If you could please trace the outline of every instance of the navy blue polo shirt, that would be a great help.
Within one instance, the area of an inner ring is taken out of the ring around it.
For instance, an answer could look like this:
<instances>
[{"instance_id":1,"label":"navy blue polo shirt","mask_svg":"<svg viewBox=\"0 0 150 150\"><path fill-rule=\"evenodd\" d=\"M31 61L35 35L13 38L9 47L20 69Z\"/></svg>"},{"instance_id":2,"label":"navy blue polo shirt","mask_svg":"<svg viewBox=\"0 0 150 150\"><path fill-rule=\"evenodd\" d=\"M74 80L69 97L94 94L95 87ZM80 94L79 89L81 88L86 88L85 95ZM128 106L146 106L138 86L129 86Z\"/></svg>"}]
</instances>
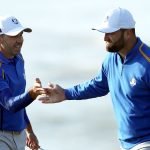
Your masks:
<instances>
[{"instance_id":1,"label":"navy blue polo shirt","mask_svg":"<svg viewBox=\"0 0 150 150\"><path fill-rule=\"evenodd\" d=\"M30 96L28 92L25 92L26 83L25 76L24 65L24 61L21 54L19 54L13 58L11 59L7 59L0 51L0 130L15 131L21 131L26 128L26 127L29 122L28 116L27 116L25 108L28 105L33 101Z\"/></svg>"},{"instance_id":2,"label":"navy blue polo shirt","mask_svg":"<svg viewBox=\"0 0 150 150\"><path fill-rule=\"evenodd\" d=\"M77 85L71 88L65 90L65 92L67 99L78 99L76 100L83 99L93 98L103 96L110 92L114 109L115 114L118 126L118 134L120 142L123 148L129 149L138 144L146 141L150 141L150 48L145 44L138 38L136 44L127 55L123 62L118 53L109 53L102 65L101 69L96 77L85 83Z\"/></svg>"}]
</instances>

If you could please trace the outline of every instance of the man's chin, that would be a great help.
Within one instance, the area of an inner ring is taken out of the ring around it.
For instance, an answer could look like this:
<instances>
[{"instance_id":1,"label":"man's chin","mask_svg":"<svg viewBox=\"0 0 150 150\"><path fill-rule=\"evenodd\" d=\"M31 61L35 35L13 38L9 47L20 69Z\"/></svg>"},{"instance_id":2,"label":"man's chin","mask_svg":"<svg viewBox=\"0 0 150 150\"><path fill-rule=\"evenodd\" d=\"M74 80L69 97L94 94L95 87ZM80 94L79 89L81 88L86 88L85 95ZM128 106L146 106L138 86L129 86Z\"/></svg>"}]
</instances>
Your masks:
<instances>
[{"instance_id":1,"label":"man's chin","mask_svg":"<svg viewBox=\"0 0 150 150\"><path fill-rule=\"evenodd\" d=\"M14 51L14 55L15 53L16 55L20 53L20 49L18 49Z\"/></svg>"},{"instance_id":2,"label":"man's chin","mask_svg":"<svg viewBox=\"0 0 150 150\"><path fill-rule=\"evenodd\" d=\"M106 46L106 50L109 52L113 52L112 48L110 46Z\"/></svg>"},{"instance_id":3,"label":"man's chin","mask_svg":"<svg viewBox=\"0 0 150 150\"><path fill-rule=\"evenodd\" d=\"M114 53L112 52L117 52L117 50L113 48L107 47L106 46L106 50L109 52Z\"/></svg>"},{"instance_id":4,"label":"man's chin","mask_svg":"<svg viewBox=\"0 0 150 150\"><path fill-rule=\"evenodd\" d=\"M13 55L13 56L17 56L20 52L19 50L17 53L16 51Z\"/></svg>"}]
</instances>

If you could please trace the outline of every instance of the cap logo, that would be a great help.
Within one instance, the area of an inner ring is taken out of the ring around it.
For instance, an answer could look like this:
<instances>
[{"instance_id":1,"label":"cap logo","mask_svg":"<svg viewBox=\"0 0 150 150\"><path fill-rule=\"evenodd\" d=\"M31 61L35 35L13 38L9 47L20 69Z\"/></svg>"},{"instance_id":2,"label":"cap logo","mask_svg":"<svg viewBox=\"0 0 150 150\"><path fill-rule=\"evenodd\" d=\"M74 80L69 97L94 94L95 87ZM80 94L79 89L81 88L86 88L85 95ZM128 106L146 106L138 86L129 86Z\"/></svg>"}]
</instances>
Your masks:
<instances>
[{"instance_id":1,"label":"cap logo","mask_svg":"<svg viewBox=\"0 0 150 150\"><path fill-rule=\"evenodd\" d=\"M18 20L15 18L13 18L12 21L14 24L19 24Z\"/></svg>"}]
</instances>

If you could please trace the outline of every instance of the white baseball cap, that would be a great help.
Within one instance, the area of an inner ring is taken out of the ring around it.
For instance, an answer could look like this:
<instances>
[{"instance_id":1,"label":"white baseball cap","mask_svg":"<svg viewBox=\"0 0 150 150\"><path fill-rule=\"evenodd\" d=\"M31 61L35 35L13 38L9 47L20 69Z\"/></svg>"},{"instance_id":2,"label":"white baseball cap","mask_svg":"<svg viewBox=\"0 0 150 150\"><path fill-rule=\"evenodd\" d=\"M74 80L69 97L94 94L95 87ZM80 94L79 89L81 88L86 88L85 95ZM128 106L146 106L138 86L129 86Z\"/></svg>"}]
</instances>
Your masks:
<instances>
[{"instance_id":1,"label":"white baseball cap","mask_svg":"<svg viewBox=\"0 0 150 150\"><path fill-rule=\"evenodd\" d=\"M23 31L26 32L32 32L32 29L31 28L23 27L19 21L15 17L11 16L0 16L0 35L4 34L7 35L11 36L15 36L21 32Z\"/></svg>"},{"instance_id":2,"label":"white baseball cap","mask_svg":"<svg viewBox=\"0 0 150 150\"><path fill-rule=\"evenodd\" d=\"M93 28L92 29L92 30L96 30L103 33L111 33L121 29L130 29L135 28L135 22L131 13L126 9L124 9L119 7L114 9L113 9L108 12L105 17L103 21L100 26Z\"/></svg>"}]
</instances>

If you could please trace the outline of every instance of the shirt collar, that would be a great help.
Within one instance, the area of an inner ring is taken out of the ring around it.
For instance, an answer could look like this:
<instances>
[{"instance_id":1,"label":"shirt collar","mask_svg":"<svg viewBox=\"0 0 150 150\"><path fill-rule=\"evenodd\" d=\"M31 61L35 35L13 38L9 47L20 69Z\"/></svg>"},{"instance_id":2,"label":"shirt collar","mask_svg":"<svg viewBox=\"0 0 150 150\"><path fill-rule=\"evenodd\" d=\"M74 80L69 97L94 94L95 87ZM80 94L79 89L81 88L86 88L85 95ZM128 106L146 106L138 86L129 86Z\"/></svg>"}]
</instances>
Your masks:
<instances>
[{"instance_id":1,"label":"shirt collar","mask_svg":"<svg viewBox=\"0 0 150 150\"><path fill-rule=\"evenodd\" d=\"M126 60L128 57L128 59L134 56L136 56L134 55L138 52L137 51L141 45L142 43L142 42L139 37L137 37L137 41L133 48L130 50L126 57Z\"/></svg>"},{"instance_id":2,"label":"shirt collar","mask_svg":"<svg viewBox=\"0 0 150 150\"><path fill-rule=\"evenodd\" d=\"M13 58L9 59L4 56L2 52L0 52L0 62L5 63L3 64L13 63L15 59L16 58Z\"/></svg>"},{"instance_id":3,"label":"shirt collar","mask_svg":"<svg viewBox=\"0 0 150 150\"><path fill-rule=\"evenodd\" d=\"M138 50L142 43L142 42L139 37L137 37L137 41L133 48L129 51L124 60L124 63L131 60L131 58L135 57L136 54Z\"/></svg>"}]
</instances>

